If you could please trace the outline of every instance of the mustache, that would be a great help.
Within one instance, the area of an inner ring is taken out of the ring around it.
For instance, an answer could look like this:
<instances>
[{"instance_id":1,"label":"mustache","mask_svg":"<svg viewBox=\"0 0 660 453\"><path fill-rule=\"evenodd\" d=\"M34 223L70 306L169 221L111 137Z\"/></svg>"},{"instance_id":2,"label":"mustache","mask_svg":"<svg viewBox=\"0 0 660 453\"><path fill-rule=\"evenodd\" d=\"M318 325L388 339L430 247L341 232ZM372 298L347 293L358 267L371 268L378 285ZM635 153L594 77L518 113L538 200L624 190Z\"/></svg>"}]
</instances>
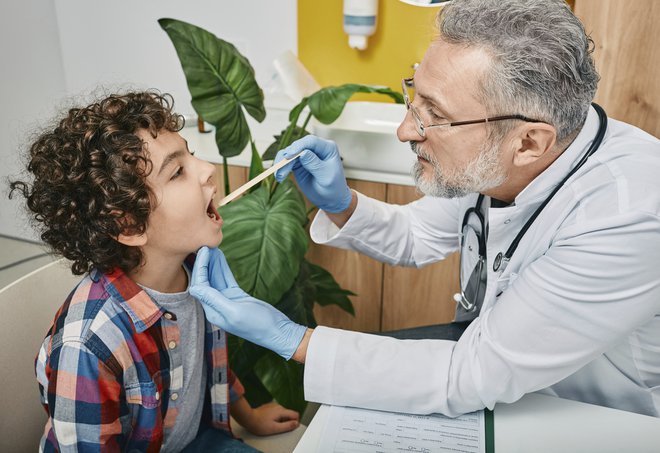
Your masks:
<instances>
[{"instance_id":1,"label":"mustache","mask_svg":"<svg viewBox=\"0 0 660 453\"><path fill-rule=\"evenodd\" d=\"M432 156L431 156L426 152L419 146L418 142L410 141L412 142L409 142L412 152L416 154L418 156L430 162L434 162L434 160Z\"/></svg>"}]
</instances>

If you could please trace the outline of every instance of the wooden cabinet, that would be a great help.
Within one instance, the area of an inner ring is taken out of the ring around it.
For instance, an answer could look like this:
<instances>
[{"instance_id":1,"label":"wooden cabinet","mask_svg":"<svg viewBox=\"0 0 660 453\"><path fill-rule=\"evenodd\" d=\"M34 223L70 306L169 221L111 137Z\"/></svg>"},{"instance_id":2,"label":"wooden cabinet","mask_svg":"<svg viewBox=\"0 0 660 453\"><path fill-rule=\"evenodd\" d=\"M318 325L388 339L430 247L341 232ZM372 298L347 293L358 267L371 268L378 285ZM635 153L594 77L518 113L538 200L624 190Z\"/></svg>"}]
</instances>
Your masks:
<instances>
[{"instance_id":1,"label":"wooden cabinet","mask_svg":"<svg viewBox=\"0 0 660 453\"><path fill-rule=\"evenodd\" d=\"M383 301L381 330L385 331L418 326L452 322L456 306L452 295L459 291L458 275L459 265L458 253L455 253L442 261L420 269L414 268L406 268L384 265L383 276ZM387 202L394 204L406 204L420 197L413 186L387 185Z\"/></svg>"},{"instance_id":2,"label":"wooden cabinet","mask_svg":"<svg viewBox=\"0 0 660 453\"><path fill-rule=\"evenodd\" d=\"M357 295L351 297L355 310L355 317L334 306L328 307L315 306L315 315L317 322L322 325L360 331L372 332L381 330L383 287L383 264L359 253L316 244L310 241L310 246L307 257L310 261L323 267L329 271L343 288L353 291ZM382 183L377 183L353 180L349 180L349 186L362 193L375 199L384 200L386 196L386 185Z\"/></svg>"},{"instance_id":3,"label":"wooden cabinet","mask_svg":"<svg viewBox=\"0 0 660 453\"><path fill-rule=\"evenodd\" d=\"M660 20L660 3L656 0L638 0L632 1L610 0L574 0L574 12L582 21L595 42L594 59L601 78L595 100L604 108L609 116L637 126L656 137L660 136L660 78L657 74L660 70L660 51L658 45L657 25Z\"/></svg>"},{"instance_id":4,"label":"wooden cabinet","mask_svg":"<svg viewBox=\"0 0 660 453\"><path fill-rule=\"evenodd\" d=\"M397 267L384 264L358 253L315 244L311 244L307 259L328 269L342 286L358 295L352 298L356 313L355 318L335 307L316 307L315 313L318 324L352 330L370 332L385 331L417 326L450 322L454 317L455 305L451 296L458 290L458 260L456 254L442 262L421 269ZM353 180L349 180L349 186L370 197L396 204L405 204L419 197L413 187Z\"/></svg>"}]
</instances>

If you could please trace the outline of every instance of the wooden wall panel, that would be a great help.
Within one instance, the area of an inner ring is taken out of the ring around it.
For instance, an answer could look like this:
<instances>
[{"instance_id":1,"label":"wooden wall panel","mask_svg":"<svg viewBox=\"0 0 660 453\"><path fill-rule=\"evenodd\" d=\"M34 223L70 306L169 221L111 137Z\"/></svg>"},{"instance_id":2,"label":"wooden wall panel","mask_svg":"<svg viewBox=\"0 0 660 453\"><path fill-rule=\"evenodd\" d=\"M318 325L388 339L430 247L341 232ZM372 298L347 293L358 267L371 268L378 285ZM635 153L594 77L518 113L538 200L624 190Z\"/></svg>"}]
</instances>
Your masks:
<instances>
[{"instance_id":1,"label":"wooden wall panel","mask_svg":"<svg viewBox=\"0 0 660 453\"><path fill-rule=\"evenodd\" d=\"M455 310L455 303L452 297L459 290L458 275L459 263L458 254L455 253L443 261L420 269L414 268L395 267L388 265L384 266L382 325L382 331L434 324L447 323L453 321ZM419 197L414 187L395 185L388 185L387 202L395 204L405 204L414 200Z\"/></svg>"},{"instance_id":2,"label":"wooden wall panel","mask_svg":"<svg viewBox=\"0 0 660 453\"><path fill-rule=\"evenodd\" d=\"M230 186L230 191L233 191L248 181L248 168L246 167L228 165L228 170ZM224 181L223 164L216 164L216 182L218 193L216 196L216 201L220 201L224 195Z\"/></svg>"},{"instance_id":3,"label":"wooden wall panel","mask_svg":"<svg viewBox=\"0 0 660 453\"><path fill-rule=\"evenodd\" d=\"M358 295L351 297L356 313L355 318L335 306L325 307L317 306L314 310L317 322L321 325L359 331L372 332L380 330L382 295L383 264L359 253L315 244L310 241L310 247L307 257L310 261L323 267L331 273L342 287L350 290ZM386 185L381 183L375 183L363 181L349 180L349 186L363 194L376 199L384 200L386 193Z\"/></svg>"},{"instance_id":4,"label":"wooden wall panel","mask_svg":"<svg viewBox=\"0 0 660 453\"><path fill-rule=\"evenodd\" d=\"M594 59L601 78L595 101L604 107L609 116L635 125L656 136L660 136L660 57L657 26L660 20L660 2L656 0L638 0L632 1L610 0L575 0L574 13L582 20L595 43Z\"/></svg>"}]
</instances>

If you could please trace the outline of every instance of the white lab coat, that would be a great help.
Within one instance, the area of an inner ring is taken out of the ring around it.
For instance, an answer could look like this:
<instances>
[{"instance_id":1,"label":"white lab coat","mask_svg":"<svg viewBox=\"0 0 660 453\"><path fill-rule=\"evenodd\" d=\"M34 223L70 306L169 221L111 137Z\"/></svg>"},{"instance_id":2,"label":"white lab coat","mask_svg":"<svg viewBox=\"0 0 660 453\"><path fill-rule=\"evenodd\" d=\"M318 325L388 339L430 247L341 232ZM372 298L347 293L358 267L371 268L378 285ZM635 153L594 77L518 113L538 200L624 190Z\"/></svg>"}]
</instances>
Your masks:
<instances>
[{"instance_id":1,"label":"white lab coat","mask_svg":"<svg viewBox=\"0 0 660 453\"><path fill-rule=\"evenodd\" d=\"M305 396L309 401L412 413L441 413L453 416L487 407L491 408L498 402L514 402L528 392L540 391L567 398L660 417L660 141L632 126L610 119L606 135L599 149L553 198L524 237L504 273L493 272L493 261L498 252L504 252L529 216L586 151L598 130L598 116L592 107L581 133L564 153L517 196L512 206L489 209L490 199L485 199L489 228L487 248L488 286L482 310L458 342L439 340L403 340L322 327L316 328L309 343L304 376ZM419 267L442 259L458 249L458 235L464 211L475 204L477 195L451 200L426 197L404 206L389 205L360 194L356 211L344 227L339 230L321 211L310 229L314 242L355 250L391 264ZM415 310L415 300L410 300L410 311ZM437 303L455 303L447 299Z\"/></svg>"}]
</instances>

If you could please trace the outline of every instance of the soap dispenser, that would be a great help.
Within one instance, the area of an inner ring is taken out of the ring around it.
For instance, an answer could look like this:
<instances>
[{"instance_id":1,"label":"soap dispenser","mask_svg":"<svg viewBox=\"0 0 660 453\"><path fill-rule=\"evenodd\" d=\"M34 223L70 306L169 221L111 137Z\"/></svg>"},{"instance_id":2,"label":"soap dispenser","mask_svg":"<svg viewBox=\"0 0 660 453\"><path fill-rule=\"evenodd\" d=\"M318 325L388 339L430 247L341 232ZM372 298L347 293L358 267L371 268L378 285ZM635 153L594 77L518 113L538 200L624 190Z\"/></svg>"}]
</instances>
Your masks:
<instances>
[{"instance_id":1,"label":"soap dispenser","mask_svg":"<svg viewBox=\"0 0 660 453\"><path fill-rule=\"evenodd\" d=\"M378 0L344 0L343 7L343 22L344 30L349 36L349 47L361 50L365 50L367 46L367 37L372 35L376 29L376 22L378 6Z\"/></svg>"}]
</instances>

